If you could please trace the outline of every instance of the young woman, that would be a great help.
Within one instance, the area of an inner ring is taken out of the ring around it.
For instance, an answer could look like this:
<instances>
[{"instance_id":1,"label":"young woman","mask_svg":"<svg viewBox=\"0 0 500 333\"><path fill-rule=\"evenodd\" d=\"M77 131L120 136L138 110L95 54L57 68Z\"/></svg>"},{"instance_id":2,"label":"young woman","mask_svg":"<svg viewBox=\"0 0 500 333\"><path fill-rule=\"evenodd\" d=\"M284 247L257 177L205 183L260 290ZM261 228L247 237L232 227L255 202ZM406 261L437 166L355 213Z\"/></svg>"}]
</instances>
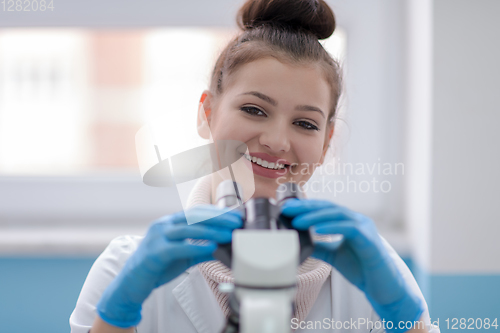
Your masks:
<instances>
[{"instance_id":1,"label":"young woman","mask_svg":"<svg viewBox=\"0 0 500 333\"><path fill-rule=\"evenodd\" d=\"M323 162L333 134L336 112L341 89L339 67L317 40L329 37L335 29L334 14L323 0L248 0L238 12L238 24L244 32L228 44L216 62L209 89L203 92L199 108L198 131L205 139L211 135L214 140L239 140L247 145L254 175L255 189L254 197L274 197L278 184L288 181L303 183L310 178L315 168ZM209 175L198 182L189 199L189 214L204 222L189 225L183 212L163 217L150 227L145 237L126 236L115 239L97 260L90 271L70 320L72 332L183 332L220 332L229 313L227 296L218 291L218 283L232 281L231 271L212 257L217 245L229 242L234 229L242 225L241 215L234 211L223 211L214 206L215 190L222 179ZM297 332L355 331L360 332L407 331L440 332L431 326L426 303L410 271L388 243L380 237L373 223L369 218L328 201L307 200L288 200L281 212L293 218L293 226L300 231L312 228L319 234L343 234L345 239L341 246L326 242L316 242L314 254L301 264L298 270L294 315L289 327ZM207 240L203 245L187 242L187 238ZM324 324L311 328L309 323L318 321ZM413 324L420 320L424 325Z\"/></svg>"}]
</instances>

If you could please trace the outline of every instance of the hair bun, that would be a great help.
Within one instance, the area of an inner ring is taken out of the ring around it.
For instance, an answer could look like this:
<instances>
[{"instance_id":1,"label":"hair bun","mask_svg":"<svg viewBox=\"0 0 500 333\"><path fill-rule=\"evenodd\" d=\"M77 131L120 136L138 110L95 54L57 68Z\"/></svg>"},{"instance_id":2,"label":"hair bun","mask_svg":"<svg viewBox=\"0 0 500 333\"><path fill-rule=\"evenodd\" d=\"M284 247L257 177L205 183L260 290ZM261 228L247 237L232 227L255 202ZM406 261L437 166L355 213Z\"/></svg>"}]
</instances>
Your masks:
<instances>
[{"instance_id":1,"label":"hair bun","mask_svg":"<svg viewBox=\"0 0 500 333\"><path fill-rule=\"evenodd\" d=\"M318 39L325 39L331 36L335 29L335 18L332 10L324 0L248 0L240 9L237 16L237 24L243 30L248 30L263 24L276 24L283 25L295 28L302 28L316 35Z\"/></svg>"}]
</instances>

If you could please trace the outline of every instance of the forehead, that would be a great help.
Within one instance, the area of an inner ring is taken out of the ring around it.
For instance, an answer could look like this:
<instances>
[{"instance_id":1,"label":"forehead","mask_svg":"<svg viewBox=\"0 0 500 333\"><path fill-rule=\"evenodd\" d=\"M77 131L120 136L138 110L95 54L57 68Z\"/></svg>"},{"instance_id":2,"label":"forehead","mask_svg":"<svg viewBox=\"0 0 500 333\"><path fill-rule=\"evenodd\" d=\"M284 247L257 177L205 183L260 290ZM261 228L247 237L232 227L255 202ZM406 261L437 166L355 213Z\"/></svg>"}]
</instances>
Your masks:
<instances>
[{"instance_id":1,"label":"forehead","mask_svg":"<svg viewBox=\"0 0 500 333\"><path fill-rule=\"evenodd\" d=\"M312 64L308 65L283 63L274 58L267 57L250 62L239 67L235 72L230 75L226 89L226 94L233 97L242 93L250 91L257 91L272 95L271 97L278 99L293 100L302 103L308 102L313 103L327 111L330 99L330 88L319 66Z\"/></svg>"}]
</instances>

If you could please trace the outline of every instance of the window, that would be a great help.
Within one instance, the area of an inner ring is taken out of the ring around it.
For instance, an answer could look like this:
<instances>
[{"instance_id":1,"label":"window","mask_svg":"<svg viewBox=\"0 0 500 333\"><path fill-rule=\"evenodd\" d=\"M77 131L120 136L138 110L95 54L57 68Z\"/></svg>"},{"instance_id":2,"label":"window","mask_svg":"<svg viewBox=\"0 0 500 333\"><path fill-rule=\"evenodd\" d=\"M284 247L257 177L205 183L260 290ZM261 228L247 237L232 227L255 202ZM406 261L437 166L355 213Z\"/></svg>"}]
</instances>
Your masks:
<instances>
[{"instance_id":1,"label":"window","mask_svg":"<svg viewBox=\"0 0 500 333\"><path fill-rule=\"evenodd\" d=\"M0 33L0 152L0 175L67 175L86 174L106 170L133 173L137 171L134 135L145 122L152 125L158 135L167 131L173 136L184 139L176 142L167 142L169 155L190 149L203 143L196 131L196 113L201 92L208 87L210 72L220 51L238 31L227 28L168 28L127 31L96 31L69 29L25 29L4 31ZM330 52L338 57L342 57L344 38L340 33L323 42Z\"/></svg>"},{"instance_id":2,"label":"window","mask_svg":"<svg viewBox=\"0 0 500 333\"><path fill-rule=\"evenodd\" d=\"M25 226L46 228L68 226L72 228L134 226L144 228L155 218L182 208L175 191L151 188L142 184L137 164L134 139L137 131L148 120L156 118L172 130L195 133L195 116L201 92L207 85L211 67L220 48L235 33L234 14L239 5L216 1L187 9L181 4L146 2L143 10L124 4L114 17L107 17L94 10L82 12L80 3L72 1L59 8L65 12L63 16L5 17L0 25L0 39L0 229ZM347 95L343 104L347 111L346 142L339 143L344 152L342 162L380 163L401 161L400 112L402 108L402 73L399 54L404 46L398 16L388 15L402 6L377 2L368 4L366 10L360 12L355 4L344 2L332 7L338 15L340 28L329 41L323 42L331 53L345 57L344 70ZM338 201L382 221L402 221L401 177L394 180L391 194L368 197L358 193L348 197L338 197ZM194 140L185 144L190 147L200 143L198 135L188 135ZM187 60L192 66L181 65ZM332 42L336 51L329 49ZM182 130L180 124L189 124Z\"/></svg>"}]
</instances>

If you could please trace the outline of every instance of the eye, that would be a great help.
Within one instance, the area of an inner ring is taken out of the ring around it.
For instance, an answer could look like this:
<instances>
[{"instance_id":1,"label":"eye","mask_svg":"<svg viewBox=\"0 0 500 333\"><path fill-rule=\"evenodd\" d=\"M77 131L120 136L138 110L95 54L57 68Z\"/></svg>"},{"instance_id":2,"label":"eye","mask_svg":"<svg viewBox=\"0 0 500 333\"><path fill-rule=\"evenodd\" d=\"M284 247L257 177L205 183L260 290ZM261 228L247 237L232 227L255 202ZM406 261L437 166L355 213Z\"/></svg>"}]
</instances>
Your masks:
<instances>
[{"instance_id":1,"label":"eye","mask_svg":"<svg viewBox=\"0 0 500 333\"><path fill-rule=\"evenodd\" d=\"M243 106L245 107L241 107L240 110L251 115L260 116L266 116L266 114L261 110L255 107L249 106Z\"/></svg>"},{"instance_id":2,"label":"eye","mask_svg":"<svg viewBox=\"0 0 500 333\"><path fill-rule=\"evenodd\" d=\"M314 130L319 131L319 128L311 123L307 121L302 120L300 121L294 122L299 126L307 130Z\"/></svg>"}]
</instances>

